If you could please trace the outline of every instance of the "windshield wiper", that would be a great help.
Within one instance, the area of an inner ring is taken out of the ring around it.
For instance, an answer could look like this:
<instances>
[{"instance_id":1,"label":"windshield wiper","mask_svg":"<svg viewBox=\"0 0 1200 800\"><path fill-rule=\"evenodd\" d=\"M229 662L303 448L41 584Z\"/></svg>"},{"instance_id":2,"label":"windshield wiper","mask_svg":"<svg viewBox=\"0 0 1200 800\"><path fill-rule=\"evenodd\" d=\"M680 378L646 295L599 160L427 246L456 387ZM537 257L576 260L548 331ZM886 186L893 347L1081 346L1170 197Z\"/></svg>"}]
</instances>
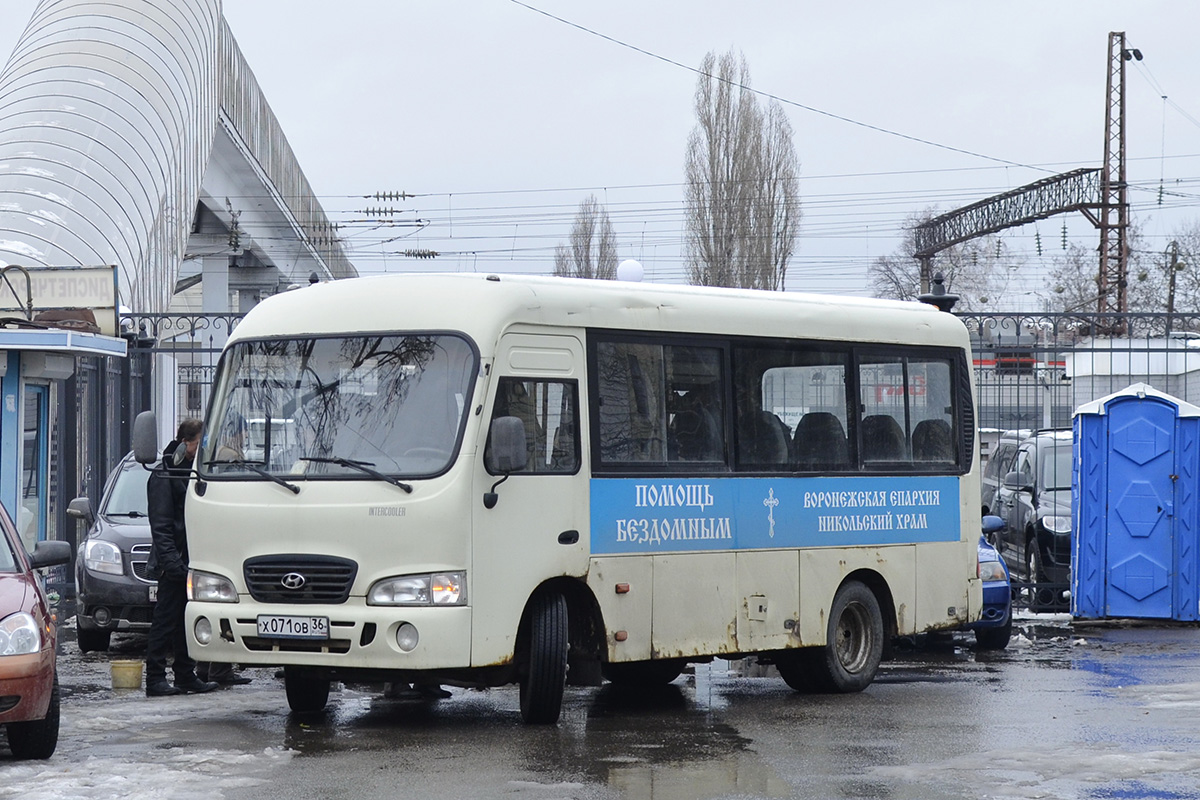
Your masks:
<instances>
[{"instance_id":1,"label":"windshield wiper","mask_svg":"<svg viewBox=\"0 0 1200 800\"><path fill-rule=\"evenodd\" d=\"M373 462L366 462L347 459L339 457L302 457L298 460L319 463L329 463L358 470L375 478L389 483L400 488L408 493L412 493L413 489L411 485L373 469Z\"/></svg>"},{"instance_id":2,"label":"windshield wiper","mask_svg":"<svg viewBox=\"0 0 1200 800\"><path fill-rule=\"evenodd\" d=\"M280 485L286 488L295 494L299 494L300 487L285 480L258 466L251 462L240 459L215 459L205 462L205 466L222 465L235 465L252 471L259 475Z\"/></svg>"},{"instance_id":3,"label":"windshield wiper","mask_svg":"<svg viewBox=\"0 0 1200 800\"><path fill-rule=\"evenodd\" d=\"M122 512L106 512L105 516L114 517L120 517L139 518L148 516L148 513L135 510L134 511Z\"/></svg>"}]
</instances>

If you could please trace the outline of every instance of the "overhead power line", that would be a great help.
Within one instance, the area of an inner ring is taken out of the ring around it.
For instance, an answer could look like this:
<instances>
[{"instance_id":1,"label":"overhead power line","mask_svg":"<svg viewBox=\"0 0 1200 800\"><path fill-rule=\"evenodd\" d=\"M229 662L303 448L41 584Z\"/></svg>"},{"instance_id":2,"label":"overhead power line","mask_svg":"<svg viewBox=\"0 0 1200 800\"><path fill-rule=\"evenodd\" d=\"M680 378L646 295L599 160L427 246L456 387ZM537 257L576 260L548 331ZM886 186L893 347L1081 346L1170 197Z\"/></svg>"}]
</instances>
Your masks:
<instances>
[{"instance_id":1,"label":"overhead power line","mask_svg":"<svg viewBox=\"0 0 1200 800\"><path fill-rule=\"evenodd\" d=\"M820 109L714 75L629 43L623 41L550 13L519 0L509 0L513 3L565 25L660 61L703 77L718 80L737 88L780 103L863 128L916 143L1009 166L1020 167L1050 172L1042 168L960 148L900 132Z\"/></svg>"}]
</instances>

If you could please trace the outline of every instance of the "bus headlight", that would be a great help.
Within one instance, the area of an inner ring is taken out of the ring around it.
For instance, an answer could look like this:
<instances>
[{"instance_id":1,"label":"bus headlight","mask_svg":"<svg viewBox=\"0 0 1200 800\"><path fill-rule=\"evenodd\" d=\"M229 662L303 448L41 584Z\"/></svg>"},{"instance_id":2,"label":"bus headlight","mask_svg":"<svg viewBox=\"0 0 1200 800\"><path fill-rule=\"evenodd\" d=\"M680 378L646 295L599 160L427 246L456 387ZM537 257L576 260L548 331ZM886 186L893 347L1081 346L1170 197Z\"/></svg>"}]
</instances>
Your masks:
<instances>
[{"instance_id":1,"label":"bus headlight","mask_svg":"<svg viewBox=\"0 0 1200 800\"><path fill-rule=\"evenodd\" d=\"M212 623L205 617L198 617L195 622L193 631L194 637L199 644L204 645L208 645L212 640Z\"/></svg>"},{"instance_id":2,"label":"bus headlight","mask_svg":"<svg viewBox=\"0 0 1200 800\"><path fill-rule=\"evenodd\" d=\"M375 583L369 590L367 602L370 605L424 606L429 605L466 605L466 589L465 572L447 572L417 575L398 576L384 579Z\"/></svg>"},{"instance_id":3,"label":"bus headlight","mask_svg":"<svg viewBox=\"0 0 1200 800\"><path fill-rule=\"evenodd\" d=\"M236 591L232 581L219 575L195 570L191 570L188 575L187 594L189 600L224 603L237 603L238 599Z\"/></svg>"}]
</instances>

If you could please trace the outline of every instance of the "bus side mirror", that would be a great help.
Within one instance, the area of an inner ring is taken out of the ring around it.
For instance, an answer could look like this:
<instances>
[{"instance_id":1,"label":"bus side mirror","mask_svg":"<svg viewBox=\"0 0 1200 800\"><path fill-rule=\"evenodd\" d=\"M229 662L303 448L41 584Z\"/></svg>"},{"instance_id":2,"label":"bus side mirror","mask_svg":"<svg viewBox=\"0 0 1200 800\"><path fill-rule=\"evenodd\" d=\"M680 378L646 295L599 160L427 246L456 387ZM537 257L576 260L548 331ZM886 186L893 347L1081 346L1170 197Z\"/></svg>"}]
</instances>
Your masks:
<instances>
[{"instance_id":1,"label":"bus side mirror","mask_svg":"<svg viewBox=\"0 0 1200 800\"><path fill-rule=\"evenodd\" d=\"M144 465L153 464L158 458L156 415L153 411L145 411L138 414L133 425L132 441L135 460Z\"/></svg>"},{"instance_id":2,"label":"bus side mirror","mask_svg":"<svg viewBox=\"0 0 1200 800\"><path fill-rule=\"evenodd\" d=\"M498 500L495 489L508 478L511 473L524 469L527 463L528 455L526 435L524 423L520 418L512 416L494 418L491 427L488 446L484 463L490 473L503 475L483 497L485 508L492 509Z\"/></svg>"}]
</instances>

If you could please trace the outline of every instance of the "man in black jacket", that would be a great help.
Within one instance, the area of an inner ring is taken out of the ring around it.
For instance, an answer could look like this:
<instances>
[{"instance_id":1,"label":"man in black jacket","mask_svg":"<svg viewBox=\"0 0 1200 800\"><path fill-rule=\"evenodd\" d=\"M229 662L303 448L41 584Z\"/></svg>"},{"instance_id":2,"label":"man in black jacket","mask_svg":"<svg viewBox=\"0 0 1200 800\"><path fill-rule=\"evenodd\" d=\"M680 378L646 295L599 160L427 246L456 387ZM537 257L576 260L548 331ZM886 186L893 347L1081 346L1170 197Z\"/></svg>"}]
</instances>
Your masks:
<instances>
[{"instance_id":1,"label":"man in black jacket","mask_svg":"<svg viewBox=\"0 0 1200 800\"><path fill-rule=\"evenodd\" d=\"M147 645L146 672L146 695L153 696L208 692L218 687L216 682L202 681L196 675L196 662L188 655L185 631L186 582L188 567L188 553L184 515L184 505L192 466L201 438L203 423L195 418L180 422L176 437L164 450L161 462L148 479L148 514L152 537L152 548L147 563L147 576L157 580L158 590ZM174 686L168 682L166 676L169 657L173 657Z\"/></svg>"}]
</instances>

